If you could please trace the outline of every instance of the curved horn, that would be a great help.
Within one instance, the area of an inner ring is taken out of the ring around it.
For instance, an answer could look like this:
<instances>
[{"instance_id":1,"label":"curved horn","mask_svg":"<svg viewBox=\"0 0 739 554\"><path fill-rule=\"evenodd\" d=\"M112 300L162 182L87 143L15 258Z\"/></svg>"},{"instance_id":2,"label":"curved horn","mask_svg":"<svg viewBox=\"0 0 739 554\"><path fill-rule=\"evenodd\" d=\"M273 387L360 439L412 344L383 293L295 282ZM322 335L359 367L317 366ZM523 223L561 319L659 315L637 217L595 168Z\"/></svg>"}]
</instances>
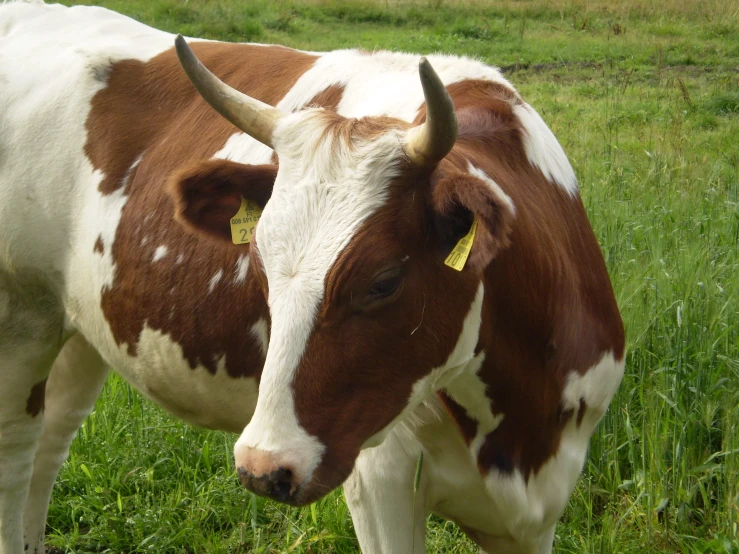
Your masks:
<instances>
[{"instance_id":1,"label":"curved horn","mask_svg":"<svg viewBox=\"0 0 739 554\"><path fill-rule=\"evenodd\" d=\"M189 79L200 94L215 110L241 130L265 145L272 147L272 134L275 124L283 115L280 110L244 94L228 86L215 76L199 61L183 37L178 34L175 40L176 51L180 62Z\"/></svg>"},{"instance_id":2,"label":"curved horn","mask_svg":"<svg viewBox=\"0 0 739 554\"><path fill-rule=\"evenodd\" d=\"M405 147L405 152L414 164L420 166L427 166L435 164L446 156L451 150L457 138L457 122L453 102L441 80L427 59L422 57L419 64L419 73L426 103L426 122L408 131Z\"/></svg>"}]
</instances>

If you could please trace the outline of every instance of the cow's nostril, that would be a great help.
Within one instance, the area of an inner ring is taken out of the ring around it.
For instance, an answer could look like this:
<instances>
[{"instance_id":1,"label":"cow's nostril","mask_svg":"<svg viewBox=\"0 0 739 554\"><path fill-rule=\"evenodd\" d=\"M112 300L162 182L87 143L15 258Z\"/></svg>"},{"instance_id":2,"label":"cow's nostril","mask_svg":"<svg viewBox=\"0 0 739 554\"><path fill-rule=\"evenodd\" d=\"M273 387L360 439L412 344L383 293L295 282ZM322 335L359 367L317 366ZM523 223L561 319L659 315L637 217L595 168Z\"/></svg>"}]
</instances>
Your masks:
<instances>
[{"instance_id":1,"label":"cow's nostril","mask_svg":"<svg viewBox=\"0 0 739 554\"><path fill-rule=\"evenodd\" d=\"M272 498L278 501L284 502L288 500L290 496L292 487L292 471L283 467L274 472L270 477L272 482L272 490L271 494Z\"/></svg>"},{"instance_id":2,"label":"cow's nostril","mask_svg":"<svg viewBox=\"0 0 739 554\"><path fill-rule=\"evenodd\" d=\"M272 471L259 471L260 467L251 460L251 464L237 465L237 472L239 479L244 486L255 494L271 498L277 501L290 504L295 501L295 497L299 492L294 484L294 474L292 468L288 465L281 465L270 460Z\"/></svg>"}]
</instances>

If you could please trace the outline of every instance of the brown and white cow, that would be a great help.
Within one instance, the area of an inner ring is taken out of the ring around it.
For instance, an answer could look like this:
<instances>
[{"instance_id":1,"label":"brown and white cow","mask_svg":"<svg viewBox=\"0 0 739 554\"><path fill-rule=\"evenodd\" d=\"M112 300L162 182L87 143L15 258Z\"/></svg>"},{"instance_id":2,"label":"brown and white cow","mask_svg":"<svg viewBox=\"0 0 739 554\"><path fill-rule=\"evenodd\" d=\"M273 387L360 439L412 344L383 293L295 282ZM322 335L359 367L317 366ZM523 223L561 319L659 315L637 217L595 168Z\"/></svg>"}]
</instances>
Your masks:
<instances>
[{"instance_id":1,"label":"brown and white cow","mask_svg":"<svg viewBox=\"0 0 739 554\"><path fill-rule=\"evenodd\" d=\"M194 56L181 37L175 52L174 37L104 9L15 2L0 7L0 553L42 552L46 512L53 484L76 430L90 411L111 366L145 395L192 424L241 432L234 454L241 482L255 492L296 505L312 502L343 483L363 552L380 553L424 552L424 519L429 510L455 521L487 552L551 553L554 527L580 474L590 436L621 381L624 355L623 328L604 262L580 199L574 174L553 133L496 69L465 58L433 55L423 62L408 54L346 50L318 55L275 46L193 41ZM264 209L250 244L232 245L229 224L244 198ZM445 264L448 255L475 226L468 258L460 271ZM418 454L425 459L418 493L412 490ZM197 62L195 55L227 84L221 83ZM177 54L199 92L190 84Z\"/></svg>"}]
</instances>

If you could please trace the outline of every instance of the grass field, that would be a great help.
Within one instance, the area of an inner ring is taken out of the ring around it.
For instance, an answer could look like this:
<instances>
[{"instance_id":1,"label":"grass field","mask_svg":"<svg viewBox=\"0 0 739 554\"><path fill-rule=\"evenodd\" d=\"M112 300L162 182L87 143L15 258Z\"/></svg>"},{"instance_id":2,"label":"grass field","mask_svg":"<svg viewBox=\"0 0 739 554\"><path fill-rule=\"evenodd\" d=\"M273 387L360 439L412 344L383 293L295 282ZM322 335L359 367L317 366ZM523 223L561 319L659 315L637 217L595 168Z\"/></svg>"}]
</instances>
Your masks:
<instances>
[{"instance_id":1,"label":"grass field","mask_svg":"<svg viewBox=\"0 0 739 554\"><path fill-rule=\"evenodd\" d=\"M499 66L551 126L571 158L581 184L582 194L608 263L628 333L627 374L612 407L598 429L584 473L556 533L556 553L739 553L739 138L739 2L660 1L569 2L562 0L443 1L338 3L248 0L112 0L97 2L167 30L225 40L272 42L314 50L348 47L383 48L425 53L436 51L472 55ZM60 474L49 516L49 544L68 552L358 552L350 517L339 492L308 508L293 509L255 497L239 487L230 456L235 436L192 429L172 419L114 378L74 443L72 455ZM476 549L453 524L431 517L428 532L428 552L472 553Z\"/></svg>"}]
</instances>

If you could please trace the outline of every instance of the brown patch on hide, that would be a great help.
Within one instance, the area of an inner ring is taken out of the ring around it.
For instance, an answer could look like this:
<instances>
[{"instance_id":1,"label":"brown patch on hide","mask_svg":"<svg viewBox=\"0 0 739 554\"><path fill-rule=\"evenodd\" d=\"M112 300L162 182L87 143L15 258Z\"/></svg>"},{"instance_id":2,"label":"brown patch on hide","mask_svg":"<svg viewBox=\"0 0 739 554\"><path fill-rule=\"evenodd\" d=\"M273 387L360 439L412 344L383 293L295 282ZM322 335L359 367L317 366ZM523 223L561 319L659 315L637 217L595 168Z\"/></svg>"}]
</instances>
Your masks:
<instances>
[{"instance_id":1,"label":"brown patch on hide","mask_svg":"<svg viewBox=\"0 0 739 554\"><path fill-rule=\"evenodd\" d=\"M438 391L437 395L457 425L460 432L468 447L477 434L478 422L469 416L466 410L456 402L444 391Z\"/></svg>"},{"instance_id":2,"label":"brown patch on hide","mask_svg":"<svg viewBox=\"0 0 739 554\"><path fill-rule=\"evenodd\" d=\"M562 418L560 406L567 375L572 371L584 374L599 361L605 352L612 351L617 360L623 357L625 341L623 327L603 258L580 198L571 196L528 162L522 140L524 130L511 109L522 101L506 87L471 80L448 87L458 109L459 137L454 149L436 171L448 171L448 165L465 172L469 163L482 170L511 198L516 210L509 237L510 245L492 260L484 272L485 296L481 331L478 347L488 353L479 375L486 384L493 413L505 415L501 423L486 439L480 451L478 462L481 467L518 468L526 477L536 472L558 451L561 432L570 417Z\"/></svg>"},{"instance_id":3,"label":"brown patch on hide","mask_svg":"<svg viewBox=\"0 0 739 554\"><path fill-rule=\"evenodd\" d=\"M146 153L146 161L154 157L170 166L201 158L209 158L224 145L227 138L239 131L206 104L189 82L177 59L173 48L146 62L125 60L112 64L107 87L95 95L87 122L88 140L84 150L95 167L105 176L99 187L102 193L109 193L129 184L124 178L138 156ZM237 44L196 42L190 46L200 60L216 75L229 85L255 98L275 106L317 58L305 53L281 47L266 47Z\"/></svg>"},{"instance_id":4,"label":"brown patch on hide","mask_svg":"<svg viewBox=\"0 0 739 554\"><path fill-rule=\"evenodd\" d=\"M263 361L262 349L249 330L261 318L268 319L267 306L250 269L246 282L235 282L238 258L249 255L249 249L227 244L215 244L206 238L187 233L174 219L175 208L165 186L168 177L186 164L211 158L238 130L209 107L190 84L172 48L146 62L125 60L112 64L106 87L95 95L86 125L88 133L86 152L94 167L105 175L99 190L106 195L122 188L128 197L111 249L116 268L114 282L102 293L102 307L117 343L126 345L130 355L136 355L139 339L144 326L164 333L181 346L191 368L200 364L215 373L219 359L225 355L227 373L232 376L259 375ZM274 106L313 63L317 57L285 48L221 43L192 43L191 48L209 69L232 87ZM159 245L167 246L167 255L153 263L153 254Z\"/></svg>"},{"instance_id":5,"label":"brown patch on hide","mask_svg":"<svg viewBox=\"0 0 739 554\"><path fill-rule=\"evenodd\" d=\"M45 408L45 396L46 378L32 387L26 405L26 411L30 416L35 417L39 415Z\"/></svg>"},{"instance_id":6,"label":"brown patch on hide","mask_svg":"<svg viewBox=\"0 0 739 554\"><path fill-rule=\"evenodd\" d=\"M587 405L585 400L584 398L580 398L579 405L576 422L578 427L581 425L587 409Z\"/></svg>"},{"instance_id":7,"label":"brown patch on hide","mask_svg":"<svg viewBox=\"0 0 739 554\"><path fill-rule=\"evenodd\" d=\"M385 116L354 118L346 118L330 112L319 114L325 125L322 138L330 138L336 142L340 142L354 149L357 142L370 142L389 132L405 130L411 127L411 125L399 119Z\"/></svg>"},{"instance_id":8,"label":"brown patch on hide","mask_svg":"<svg viewBox=\"0 0 739 554\"><path fill-rule=\"evenodd\" d=\"M101 235L99 235L94 244L93 251L96 253L103 254L104 252L104 245L103 240Z\"/></svg>"},{"instance_id":9,"label":"brown patch on hide","mask_svg":"<svg viewBox=\"0 0 739 554\"><path fill-rule=\"evenodd\" d=\"M511 115L513 106L524 103L515 90L502 84L483 80L464 80L447 86L447 90L453 101L457 115L460 136L471 131L474 126L478 132L489 133L490 129L489 122L484 116L480 118L480 114L486 111L495 113L501 116ZM426 116L426 105L422 103L414 120L414 126L425 122Z\"/></svg>"},{"instance_id":10,"label":"brown patch on hide","mask_svg":"<svg viewBox=\"0 0 739 554\"><path fill-rule=\"evenodd\" d=\"M345 86L340 84L333 84L328 87L316 95L313 99L306 103L304 107L320 107L331 112L336 112L344 94Z\"/></svg>"}]
</instances>

